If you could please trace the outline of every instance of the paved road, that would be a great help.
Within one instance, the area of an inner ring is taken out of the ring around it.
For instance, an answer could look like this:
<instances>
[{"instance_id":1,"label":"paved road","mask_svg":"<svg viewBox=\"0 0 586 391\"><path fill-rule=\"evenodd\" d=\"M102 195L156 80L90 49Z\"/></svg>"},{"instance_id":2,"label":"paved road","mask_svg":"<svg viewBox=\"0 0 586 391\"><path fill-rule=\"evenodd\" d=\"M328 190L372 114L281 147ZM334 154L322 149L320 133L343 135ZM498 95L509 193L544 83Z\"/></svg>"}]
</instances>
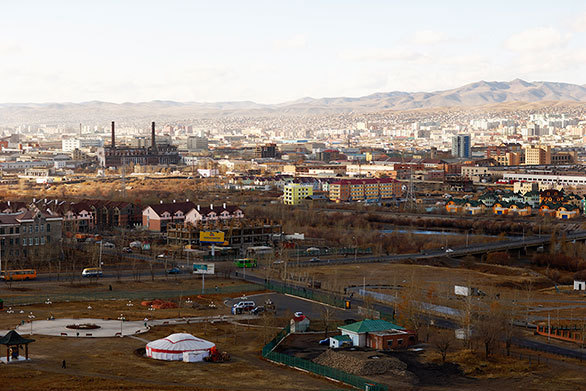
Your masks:
<instances>
[{"instance_id":1,"label":"paved road","mask_svg":"<svg viewBox=\"0 0 586 391\"><path fill-rule=\"evenodd\" d=\"M536 247L548 244L551 240L551 236L534 236L497 242L460 247L456 247L446 250L428 251L424 253L417 253L401 254L385 256L375 256L359 257L355 258L351 256L310 261L290 262L302 266L313 266L333 264L375 263L380 262L384 262L403 261L408 259L415 260L419 260L430 259L447 256L452 257L460 257L475 254L483 254L495 251L502 251L520 249L528 247ZM567 241L578 240L576 241L586 240L586 231L581 231L566 235Z\"/></svg>"},{"instance_id":2,"label":"paved road","mask_svg":"<svg viewBox=\"0 0 586 391\"><path fill-rule=\"evenodd\" d=\"M324 309L328 308L331 312L332 319L343 321L347 319L353 319L357 320L361 318L358 314L357 309L353 309L347 310L340 308L330 306L317 302L304 299L294 296L281 294L273 292L274 293L260 294L247 296L247 300L251 300L255 302L257 306L263 305L266 299L271 299L276 306L276 316L291 316L298 311L302 312L311 319L319 319L323 318ZM227 299L224 304L231 308L236 303L242 300L242 298Z\"/></svg>"}]
</instances>

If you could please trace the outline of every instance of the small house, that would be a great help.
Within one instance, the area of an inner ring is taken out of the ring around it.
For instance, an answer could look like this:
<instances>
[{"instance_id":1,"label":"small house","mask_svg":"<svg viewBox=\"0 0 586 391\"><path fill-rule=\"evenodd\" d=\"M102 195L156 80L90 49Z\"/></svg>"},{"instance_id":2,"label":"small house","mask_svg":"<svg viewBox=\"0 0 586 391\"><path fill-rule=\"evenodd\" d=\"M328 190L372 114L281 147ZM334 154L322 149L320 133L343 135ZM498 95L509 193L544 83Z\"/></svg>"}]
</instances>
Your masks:
<instances>
[{"instance_id":1,"label":"small house","mask_svg":"<svg viewBox=\"0 0 586 391\"><path fill-rule=\"evenodd\" d=\"M352 346L365 347L382 350L400 348L404 348L417 343L417 336L415 332L406 330L402 327L386 321L379 319L374 320L370 319L366 319L362 321L338 327L342 334L348 336L352 341Z\"/></svg>"},{"instance_id":2,"label":"small house","mask_svg":"<svg viewBox=\"0 0 586 391\"><path fill-rule=\"evenodd\" d=\"M310 322L309 318L301 313L302 312L296 312L290 322L291 328L291 332L305 332L309 328Z\"/></svg>"},{"instance_id":3,"label":"small house","mask_svg":"<svg viewBox=\"0 0 586 391\"><path fill-rule=\"evenodd\" d=\"M578 279L574 279L574 290L581 291L586 291L586 279L581 279L583 280Z\"/></svg>"},{"instance_id":4,"label":"small house","mask_svg":"<svg viewBox=\"0 0 586 391\"><path fill-rule=\"evenodd\" d=\"M329 340L329 347L334 349L341 348L345 346L352 346L352 339L347 335L335 335L337 336L330 337Z\"/></svg>"}]
</instances>

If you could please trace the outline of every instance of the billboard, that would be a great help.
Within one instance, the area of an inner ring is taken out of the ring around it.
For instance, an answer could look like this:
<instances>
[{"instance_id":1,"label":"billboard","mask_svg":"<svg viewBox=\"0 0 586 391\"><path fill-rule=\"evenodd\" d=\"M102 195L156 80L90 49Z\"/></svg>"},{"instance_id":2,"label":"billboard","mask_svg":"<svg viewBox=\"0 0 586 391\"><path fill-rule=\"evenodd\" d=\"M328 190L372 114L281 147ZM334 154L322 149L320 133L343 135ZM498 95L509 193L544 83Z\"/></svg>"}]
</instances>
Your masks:
<instances>
[{"instance_id":1,"label":"billboard","mask_svg":"<svg viewBox=\"0 0 586 391\"><path fill-rule=\"evenodd\" d=\"M214 274L215 268L215 264L211 263L194 263L193 266L193 274Z\"/></svg>"},{"instance_id":2,"label":"billboard","mask_svg":"<svg viewBox=\"0 0 586 391\"><path fill-rule=\"evenodd\" d=\"M200 231L199 241L202 243L223 244L225 240L224 237L224 232L202 231Z\"/></svg>"}]
</instances>

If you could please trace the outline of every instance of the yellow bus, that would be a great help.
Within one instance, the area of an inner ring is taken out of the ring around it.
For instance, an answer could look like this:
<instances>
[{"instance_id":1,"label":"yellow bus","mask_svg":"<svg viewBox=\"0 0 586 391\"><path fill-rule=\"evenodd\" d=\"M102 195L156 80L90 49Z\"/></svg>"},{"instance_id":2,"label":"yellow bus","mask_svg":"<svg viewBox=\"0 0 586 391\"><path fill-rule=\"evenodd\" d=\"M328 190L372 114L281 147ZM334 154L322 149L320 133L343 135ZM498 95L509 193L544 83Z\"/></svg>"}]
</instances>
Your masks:
<instances>
[{"instance_id":1,"label":"yellow bus","mask_svg":"<svg viewBox=\"0 0 586 391\"><path fill-rule=\"evenodd\" d=\"M0 272L0 279L7 281L26 280L31 280L36 279L37 273L35 269L24 269L20 270L9 270Z\"/></svg>"}]
</instances>

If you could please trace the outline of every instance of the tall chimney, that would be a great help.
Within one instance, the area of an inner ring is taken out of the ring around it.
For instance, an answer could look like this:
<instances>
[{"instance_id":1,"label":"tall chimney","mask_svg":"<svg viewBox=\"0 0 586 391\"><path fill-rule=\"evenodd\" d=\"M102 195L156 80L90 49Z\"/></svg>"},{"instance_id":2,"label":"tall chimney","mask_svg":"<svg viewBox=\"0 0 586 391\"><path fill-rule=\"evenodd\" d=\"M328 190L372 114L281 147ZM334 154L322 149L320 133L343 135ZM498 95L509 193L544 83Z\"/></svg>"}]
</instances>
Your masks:
<instances>
[{"instance_id":1,"label":"tall chimney","mask_svg":"<svg viewBox=\"0 0 586 391\"><path fill-rule=\"evenodd\" d=\"M111 145L112 149L115 149L115 123L116 122L112 121L111 126Z\"/></svg>"},{"instance_id":2,"label":"tall chimney","mask_svg":"<svg viewBox=\"0 0 586 391\"><path fill-rule=\"evenodd\" d=\"M152 125L152 143L151 148L154 153L156 150L155 132L155 123L153 120Z\"/></svg>"}]
</instances>

